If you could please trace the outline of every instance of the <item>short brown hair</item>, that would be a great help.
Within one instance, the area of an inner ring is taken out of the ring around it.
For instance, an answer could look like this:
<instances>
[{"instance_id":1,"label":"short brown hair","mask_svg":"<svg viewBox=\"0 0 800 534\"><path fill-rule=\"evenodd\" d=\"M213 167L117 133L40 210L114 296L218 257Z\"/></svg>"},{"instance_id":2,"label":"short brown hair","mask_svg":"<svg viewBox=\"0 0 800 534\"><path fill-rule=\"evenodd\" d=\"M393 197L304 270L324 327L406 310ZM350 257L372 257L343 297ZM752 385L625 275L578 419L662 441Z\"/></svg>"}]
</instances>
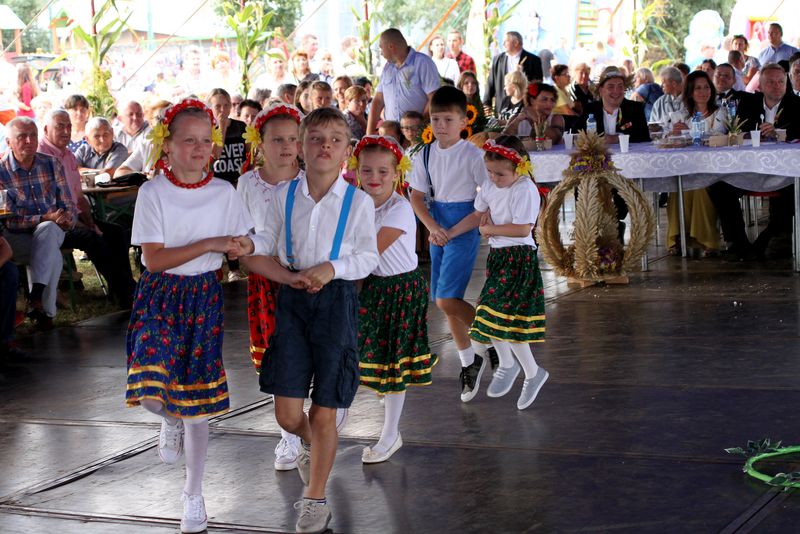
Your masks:
<instances>
[{"instance_id":1,"label":"short brown hair","mask_svg":"<svg viewBox=\"0 0 800 534\"><path fill-rule=\"evenodd\" d=\"M363 87L354 85L350 87L345 91L344 95L346 104L350 102L350 101L364 97L367 95L366 91Z\"/></svg>"},{"instance_id":2,"label":"short brown hair","mask_svg":"<svg viewBox=\"0 0 800 534\"><path fill-rule=\"evenodd\" d=\"M324 126L338 121L345 129L349 138L352 134L346 119L342 112L337 109L330 107L322 107L311 112L301 121L299 131L301 140L303 139L307 130L311 127L320 126Z\"/></svg>"},{"instance_id":3,"label":"short brown hair","mask_svg":"<svg viewBox=\"0 0 800 534\"><path fill-rule=\"evenodd\" d=\"M322 91L333 92L331 85L324 81L316 81L311 84L309 91L311 92L318 91Z\"/></svg>"}]
</instances>

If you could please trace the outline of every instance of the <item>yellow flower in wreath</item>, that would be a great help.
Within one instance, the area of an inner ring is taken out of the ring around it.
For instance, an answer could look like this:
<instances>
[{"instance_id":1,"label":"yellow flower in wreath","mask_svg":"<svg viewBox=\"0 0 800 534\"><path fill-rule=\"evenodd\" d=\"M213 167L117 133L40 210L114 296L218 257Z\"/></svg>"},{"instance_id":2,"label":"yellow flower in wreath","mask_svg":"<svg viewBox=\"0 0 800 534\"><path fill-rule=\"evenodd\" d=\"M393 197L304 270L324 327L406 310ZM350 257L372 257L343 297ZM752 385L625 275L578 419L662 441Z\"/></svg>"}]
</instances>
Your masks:
<instances>
[{"instance_id":1,"label":"yellow flower in wreath","mask_svg":"<svg viewBox=\"0 0 800 534\"><path fill-rule=\"evenodd\" d=\"M429 125L422 131L421 135L421 139L424 144L430 144L434 141L434 136L430 125Z\"/></svg>"},{"instance_id":2,"label":"yellow flower in wreath","mask_svg":"<svg viewBox=\"0 0 800 534\"><path fill-rule=\"evenodd\" d=\"M213 144L218 147L222 147L224 144L224 142L221 129L217 126L212 129L212 136L211 136Z\"/></svg>"},{"instance_id":3,"label":"yellow flower in wreath","mask_svg":"<svg viewBox=\"0 0 800 534\"><path fill-rule=\"evenodd\" d=\"M467 123L468 127L473 125L477 119L478 115L478 111L474 105L468 104L466 108L466 113Z\"/></svg>"}]
</instances>

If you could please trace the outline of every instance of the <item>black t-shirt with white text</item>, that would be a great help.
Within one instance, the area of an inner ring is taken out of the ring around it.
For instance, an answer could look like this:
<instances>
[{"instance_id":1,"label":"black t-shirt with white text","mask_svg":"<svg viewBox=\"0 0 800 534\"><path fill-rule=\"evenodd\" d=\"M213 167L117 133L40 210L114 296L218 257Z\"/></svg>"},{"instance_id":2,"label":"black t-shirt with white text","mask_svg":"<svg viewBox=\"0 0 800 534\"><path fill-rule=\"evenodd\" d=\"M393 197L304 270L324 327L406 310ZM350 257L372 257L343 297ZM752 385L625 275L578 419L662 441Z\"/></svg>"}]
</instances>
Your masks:
<instances>
[{"instance_id":1,"label":"black t-shirt with white text","mask_svg":"<svg viewBox=\"0 0 800 534\"><path fill-rule=\"evenodd\" d=\"M229 182L235 186L246 157L246 146L243 136L246 127L245 123L231 118L227 129L221 154L217 160L213 163L214 176Z\"/></svg>"}]
</instances>

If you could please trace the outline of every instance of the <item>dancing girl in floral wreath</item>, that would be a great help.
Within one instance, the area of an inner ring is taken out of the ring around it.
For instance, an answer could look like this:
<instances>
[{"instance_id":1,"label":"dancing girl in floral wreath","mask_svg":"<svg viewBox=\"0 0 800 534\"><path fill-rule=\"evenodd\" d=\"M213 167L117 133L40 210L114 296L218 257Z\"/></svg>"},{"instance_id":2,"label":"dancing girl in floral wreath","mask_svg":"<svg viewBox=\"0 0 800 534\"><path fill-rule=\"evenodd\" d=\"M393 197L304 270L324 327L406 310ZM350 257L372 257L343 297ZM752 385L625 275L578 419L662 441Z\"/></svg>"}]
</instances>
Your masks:
<instances>
[{"instance_id":1,"label":"dancing girl in floral wreath","mask_svg":"<svg viewBox=\"0 0 800 534\"><path fill-rule=\"evenodd\" d=\"M431 385L431 369L437 362L437 356L430 351L427 334L428 282L418 267L416 249L416 219L411 205L396 189L411 165L395 138L371 135L361 138L349 163L349 168L357 168L361 187L374 201L378 251L380 255L378 266L364 282L360 295L359 323L360 383L384 396L385 419L379 442L363 450L362 463L378 463L388 460L403 444L398 425L408 385Z\"/></svg>"},{"instance_id":2,"label":"dancing girl in floral wreath","mask_svg":"<svg viewBox=\"0 0 800 534\"><path fill-rule=\"evenodd\" d=\"M517 407L521 410L530 406L550 374L536 364L529 343L544 342L545 331L544 292L535 243L532 234L542 203L540 193L533 179L531 164L521 140L514 136L501 136L483 145L485 163L490 178L480 190L474 204L476 211L448 231L449 240L477 226L481 234L489 239L490 251L487 261L486 281L479 298L474 321L470 330L470 338L482 343L492 343L498 354L500 363L487 390L488 397L502 397L510 391L521 369L525 376Z\"/></svg>"},{"instance_id":3,"label":"dancing girl in floral wreath","mask_svg":"<svg viewBox=\"0 0 800 534\"><path fill-rule=\"evenodd\" d=\"M127 406L141 406L162 418L158 452L163 463L174 464L186 453L186 480L182 494L183 508L181 530L190 534L206 530L207 520L202 487L209 435L208 418L229 410L228 386L222 360L223 301L220 286L215 271L221 267L223 254L238 257L241 251L234 238L248 233L254 225L241 200L229 183L213 177L210 168L213 144L219 146L223 140L211 110L198 100L186 99L166 110L163 120L155 125L150 136L156 161L156 176L140 188L136 204L131 242L143 248L142 262L147 267L138 284L126 339L128 366L126 401ZM277 282L305 288L304 278L297 273L292 273L275 263L268 274Z\"/></svg>"}]
</instances>

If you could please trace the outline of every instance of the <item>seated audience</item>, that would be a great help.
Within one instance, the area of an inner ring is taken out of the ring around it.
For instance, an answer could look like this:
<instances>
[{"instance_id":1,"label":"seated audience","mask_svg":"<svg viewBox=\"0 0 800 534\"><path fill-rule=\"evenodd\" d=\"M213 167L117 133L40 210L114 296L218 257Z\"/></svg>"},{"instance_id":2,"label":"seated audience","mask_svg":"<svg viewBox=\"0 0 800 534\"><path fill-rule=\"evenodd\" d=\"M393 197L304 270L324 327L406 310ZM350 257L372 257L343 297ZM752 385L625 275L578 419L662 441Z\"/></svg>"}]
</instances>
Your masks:
<instances>
[{"instance_id":1,"label":"seated audience","mask_svg":"<svg viewBox=\"0 0 800 534\"><path fill-rule=\"evenodd\" d=\"M127 148L122 144L114 140L113 130L109 121L102 117L95 117L86 122L86 135L87 143L79 147L75 154L81 171L90 170L108 174L113 177L115 171L129 156Z\"/></svg>"}]
</instances>

